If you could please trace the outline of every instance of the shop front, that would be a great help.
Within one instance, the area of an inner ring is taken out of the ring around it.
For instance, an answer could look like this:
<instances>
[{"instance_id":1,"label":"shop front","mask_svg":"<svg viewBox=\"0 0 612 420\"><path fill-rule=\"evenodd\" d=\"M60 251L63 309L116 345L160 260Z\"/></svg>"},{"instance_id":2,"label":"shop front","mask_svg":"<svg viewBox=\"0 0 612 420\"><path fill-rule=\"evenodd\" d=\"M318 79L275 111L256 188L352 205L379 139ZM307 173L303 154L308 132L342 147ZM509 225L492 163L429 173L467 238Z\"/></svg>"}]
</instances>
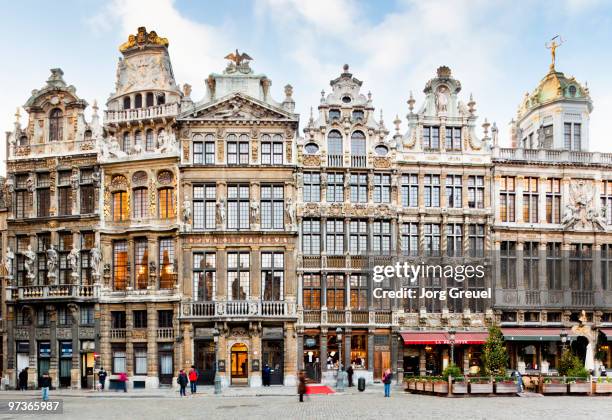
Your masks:
<instances>
[{"instance_id":1,"label":"shop front","mask_svg":"<svg viewBox=\"0 0 612 420\"><path fill-rule=\"evenodd\" d=\"M600 328L600 338L598 342L598 345L595 356L596 360L600 362L599 371L605 370L607 371L612 369L612 328Z\"/></svg>"},{"instance_id":2,"label":"shop front","mask_svg":"<svg viewBox=\"0 0 612 420\"><path fill-rule=\"evenodd\" d=\"M456 331L454 337L446 331L404 331L400 333L404 344L403 353L399 355L401 361L403 357L403 368L405 373L412 376L435 375L440 375L451 362L451 352L453 358L452 362L456 365L461 367L464 373L476 375L482 371L481 353L483 345L488 337L488 333L484 331Z\"/></svg>"},{"instance_id":3,"label":"shop front","mask_svg":"<svg viewBox=\"0 0 612 420\"><path fill-rule=\"evenodd\" d=\"M510 363L510 368L518 370L523 375L554 374L557 372L559 357L560 359L564 346L571 346L575 352L580 353L580 339L570 331L565 331L560 328L502 328L502 333L507 344ZM566 342L562 341L565 336Z\"/></svg>"},{"instance_id":4,"label":"shop front","mask_svg":"<svg viewBox=\"0 0 612 420\"><path fill-rule=\"evenodd\" d=\"M305 331L303 338L303 365L306 377L309 382L319 383L321 380L321 369L320 346L320 340L318 331L311 332Z\"/></svg>"},{"instance_id":5,"label":"shop front","mask_svg":"<svg viewBox=\"0 0 612 420\"><path fill-rule=\"evenodd\" d=\"M158 346L159 375L159 381L160 385L164 385L168 386L172 385L172 381L174 374L173 351L173 343L159 343Z\"/></svg>"},{"instance_id":6,"label":"shop front","mask_svg":"<svg viewBox=\"0 0 612 420\"><path fill-rule=\"evenodd\" d=\"M285 355L284 348L284 332L283 327L263 327L262 334L262 369L267 365L270 369L270 385L282 385L284 381L284 359Z\"/></svg>"},{"instance_id":7,"label":"shop front","mask_svg":"<svg viewBox=\"0 0 612 420\"><path fill-rule=\"evenodd\" d=\"M195 360L194 366L195 365L199 375L198 378L197 383L201 385L214 385L215 367L215 342L211 339L207 339L205 340L194 340Z\"/></svg>"},{"instance_id":8,"label":"shop front","mask_svg":"<svg viewBox=\"0 0 612 420\"><path fill-rule=\"evenodd\" d=\"M59 341L59 387L69 388L71 385L71 379L72 357L73 354L72 341Z\"/></svg>"},{"instance_id":9,"label":"shop front","mask_svg":"<svg viewBox=\"0 0 612 420\"><path fill-rule=\"evenodd\" d=\"M95 340L81 340L81 362L80 366L81 388L84 389L92 389L95 381L94 377L95 359Z\"/></svg>"}]
</instances>

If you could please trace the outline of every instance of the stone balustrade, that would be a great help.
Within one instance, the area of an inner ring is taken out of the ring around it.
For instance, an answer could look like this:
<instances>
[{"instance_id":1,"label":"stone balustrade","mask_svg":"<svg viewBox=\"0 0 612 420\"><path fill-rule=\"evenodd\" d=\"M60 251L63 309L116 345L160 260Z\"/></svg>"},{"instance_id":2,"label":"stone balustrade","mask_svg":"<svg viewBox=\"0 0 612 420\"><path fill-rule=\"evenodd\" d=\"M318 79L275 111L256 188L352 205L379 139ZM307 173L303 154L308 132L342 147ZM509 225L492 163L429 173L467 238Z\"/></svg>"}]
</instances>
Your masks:
<instances>
[{"instance_id":1,"label":"stone balustrade","mask_svg":"<svg viewBox=\"0 0 612 420\"><path fill-rule=\"evenodd\" d=\"M494 159L499 160L554 163L568 163L591 164L612 164L612 153L589 152L562 150L528 149L516 148L506 148L494 147L492 154Z\"/></svg>"},{"instance_id":2,"label":"stone balustrade","mask_svg":"<svg viewBox=\"0 0 612 420\"><path fill-rule=\"evenodd\" d=\"M24 300L47 299L70 298L97 299L99 296L100 289L99 285L34 285L30 286L21 286L9 288L10 292L6 294L9 300Z\"/></svg>"},{"instance_id":3,"label":"stone balustrade","mask_svg":"<svg viewBox=\"0 0 612 420\"><path fill-rule=\"evenodd\" d=\"M184 302L181 305L181 318L201 318L224 317L247 318L245 317L282 318L289 318L296 317L295 305L286 301L237 300L235 301L198 301Z\"/></svg>"},{"instance_id":4,"label":"stone balustrade","mask_svg":"<svg viewBox=\"0 0 612 420\"><path fill-rule=\"evenodd\" d=\"M105 111L104 121L108 124L142 120L176 116L179 112L179 103L167 104L159 105L136 109L131 109L115 111Z\"/></svg>"}]
</instances>

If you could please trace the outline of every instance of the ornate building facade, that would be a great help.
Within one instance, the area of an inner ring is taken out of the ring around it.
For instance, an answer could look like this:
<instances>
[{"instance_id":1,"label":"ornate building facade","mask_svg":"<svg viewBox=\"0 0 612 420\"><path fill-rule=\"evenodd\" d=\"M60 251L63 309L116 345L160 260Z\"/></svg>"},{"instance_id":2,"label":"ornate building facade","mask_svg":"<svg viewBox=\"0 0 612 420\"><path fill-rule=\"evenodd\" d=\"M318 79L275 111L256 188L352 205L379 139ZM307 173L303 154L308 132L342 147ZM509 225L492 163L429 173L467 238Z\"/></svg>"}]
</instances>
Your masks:
<instances>
[{"instance_id":1,"label":"ornate building facade","mask_svg":"<svg viewBox=\"0 0 612 420\"><path fill-rule=\"evenodd\" d=\"M173 386L178 369L197 366L202 384L212 384L217 373L223 386L261 386L263 366L270 366L272 384L293 385L298 369L304 369L310 381L332 383L338 369L352 363L357 377L376 382L386 368L411 375L438 374L452 361L467 372L479 372L481 347L491 324L501 325L510 350L512 366L526 373L554 372L564 339L590 364L595 360L610 367L612 356L607 341L612 335L612 154L588 152L591 103L588 88L552 67L534 91L525 97L512 124L512 148L500 148L497 128L486 121L478 128L475 100L461 92L461 84L444 65L424 87L424 101L418 108L411 93L408 99L407 130L402 133L398 116L389 131L371 96L346 65L306 121L300 138L292 87L287 85L280 103L271 96L271 80L253 71L248 54L233 52L224 71L207 76L205 97L194 102L189 85L177 85L170 60L168 40L142 27L121 46L115 86L100 122L95 102L90 122L83 117L87 104L54 68L44 88L34 91L24 107L29 119L23 128L18 111L14 129L7 134L7 174L0 198L2 305L2 373L15 388L18 373L28 366L30 387L48 370L56 387L92 388L95 368L105 367L111 387L124 371L134 387ZM484 276L464 280L433 273L411 282L394 275L380 282L372 276L375 267L400 264L484 267ZM439 299L453 291L462 296Z\"/></svg>"}]
</instances>

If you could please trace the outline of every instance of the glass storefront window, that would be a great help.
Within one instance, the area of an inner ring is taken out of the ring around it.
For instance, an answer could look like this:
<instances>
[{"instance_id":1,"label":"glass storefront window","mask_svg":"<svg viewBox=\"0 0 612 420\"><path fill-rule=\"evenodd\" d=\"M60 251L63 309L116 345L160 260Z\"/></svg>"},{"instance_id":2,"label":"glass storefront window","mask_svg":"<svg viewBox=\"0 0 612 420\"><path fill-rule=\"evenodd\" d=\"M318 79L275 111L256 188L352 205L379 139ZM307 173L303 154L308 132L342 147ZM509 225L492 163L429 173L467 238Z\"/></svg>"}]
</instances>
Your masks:
<instances>
[{"instance_id":1,"label":"glass storefront window","mask_svg":"<svg viewBox=\"0 0 612 420\"><path fill-rule=\"evenodd\" d=\"M367 352L367 334L353 334L351 337L351 362L355 368L367 369L367 361L368 357Z\"/></svg>"}]
</instances>

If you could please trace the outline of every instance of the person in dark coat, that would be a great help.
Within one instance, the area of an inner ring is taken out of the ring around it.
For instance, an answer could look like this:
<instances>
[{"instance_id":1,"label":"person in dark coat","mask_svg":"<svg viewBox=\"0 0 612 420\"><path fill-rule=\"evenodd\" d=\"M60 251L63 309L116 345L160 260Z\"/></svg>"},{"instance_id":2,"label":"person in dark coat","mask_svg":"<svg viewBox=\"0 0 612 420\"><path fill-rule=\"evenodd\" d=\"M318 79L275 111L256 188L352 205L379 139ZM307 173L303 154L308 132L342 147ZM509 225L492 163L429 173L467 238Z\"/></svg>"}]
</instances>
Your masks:
<instances>
[{"instance_id":1,"label":"person in dark coat","mask_svg":"<svg viewBox=\"0 0 612 420\"><path fill-rule=\"evenodd\" d=\"M303 397L306 392L306 380L304 371L303 370L299 372L298 379L298 389L297 389L299 396L299 402L304 402Z\"/></svg>"},{"instance_id":2,"label":"person in dark coat","mask_svg":"<svg viewBox=\"0 0 612 420\"><path fill-rule=\"evenodd\" d=\"M180 388L180 396L186 396L186 387L189 381L189 380L186 374L183 369L181 369L177 378L177 383L179 384Z\"/></svg>"},{"instance_id":3,"label":"person in dark coat","mask_svg":"<svg viewBox=\"0 0 612 420\"><path fill-rule=\"evenodd\" d=\"M51 378L48 373L49 372L45 372L40 380L40 386L42 390L42 397L43 401L48 401L49 397L49 390L51 386Z\"/></svg>"},{"instance_id":4,"label":"person in dark coat","mask_svg":"<svg viewBox=\"0 0 612 420\"><path fill-rule=\"evenodd\" d=\"M21 391L27 390L28 380L28 367L26 367L19 373L18 378L18 386Z\"/></svg>"},{"instance_id":5,"label":"person in dark coat","mask_svg":"<svg viewBox=\"0 0 612 420\"><path fill-rule=\"evenodd\" d=\"M263 386L270 386L271 372L271 370L267 363L265 364L262 371L262 378Z\"/></svg>"},{"instance_id":6,"label":"person in dark coat","mask_svg":"<svg viewBox=\"0 0 612 420\"><path fill-rule=\"evenodd\" d=\"M100 390L104 390L105 386L105 381L107 376L107 372L105 371L103 367L101 367L98 373L98 377L100 386Z\"/></svg>"},{"instance_id":7,"label":"person in dark coat","mask_svg":"<svg viewBox=\"0 0 612 420\"><path fill-rule=\"evenodd\" d=\"M351 363L348 367L348 369L346 370L348 377L348 387L353 387L353 377L354 371Z\"/></svg>"}]
</instances>

